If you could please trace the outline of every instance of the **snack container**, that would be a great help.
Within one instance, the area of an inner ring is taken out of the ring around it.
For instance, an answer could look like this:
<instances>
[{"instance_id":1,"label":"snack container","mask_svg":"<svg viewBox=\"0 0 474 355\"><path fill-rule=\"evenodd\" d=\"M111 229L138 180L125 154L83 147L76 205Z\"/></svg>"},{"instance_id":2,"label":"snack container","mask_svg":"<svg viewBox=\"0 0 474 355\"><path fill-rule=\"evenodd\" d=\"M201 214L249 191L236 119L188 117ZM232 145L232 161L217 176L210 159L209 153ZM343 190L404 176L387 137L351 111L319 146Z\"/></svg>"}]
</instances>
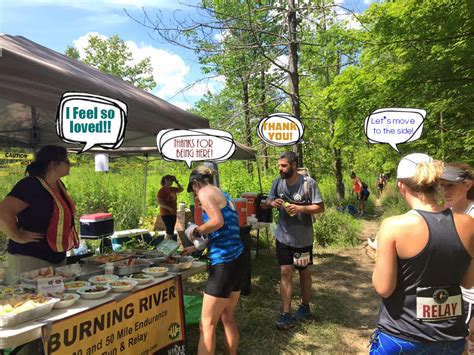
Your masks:
<instances>
[{"instance_id":1,"label":"snack container","mask_svg":"<svg viewBox=\"0 0 474 355\"><path fill-rule=\"evenodd\" d=\"M159 266L162 266L168 268L168 271L176 273L176 272L180 272L187 269L191 268L193 264L193 258L190 256L180 256L176 257L171 258L176 259L177 263L169 264L171 263L160 263Z\"/></svg>"},{"instance_id":2,"label":"snack container","mask_svg":"<svg viewBox=\"0 0 474 355\"><path fill-rule=\"evenodd\" d=\"M91 239L95 239L104 237L109 236L114 234L114 219L112 213L95 213L97 214L84 215L80 217L80 234L82 238Z\"/></svg>"},{"instance_id":3,"label":"snack container","mask_svg":"<svg viewBox=\"0 0 474 355\"><path fill-rule=\"evenodd\" d=\"M68 282L76 280L76 276L73 272L69 272L61 270L55 270L51 267L47 267L39 269L22 273L19 275L21 283L25 288L34 289L38 289L38 280L46 280L52 278L61 277L63 280L63 282Z\"/></svg>"},{"instance_id":4,"label":"snack container","mask_svg":"<svg viewBox=\"0 0 474 355\"><path fill-rule=\"evenodd\" d=\"M74 293L68 293L66 297L68 297L68 299L61 299L56 303L54 304L53 308L57 309L61 309L71 307L80 297L78 294Z\"/></svg>"},{"instance_id":5,"label":"snack container","mask_svg":"<svg viewBox=\"0 0 474 355\"><path fill-rule=\"evenodd\" d=\"M146 284L151 282L154 278L153 276L146 274L140 273L140 276L136 276L139 274L133 274L123 277L126 279L128 279L136 281L138 285Z\"/></svg>"},{"instance_id":6,"label":"snack container","mask_svg":"<svg viewBox=\"0 0 474 355\"><path fill-rule=\"evenodd\" d=\"M47 302L38 307L16 314L0 316L0 328L4 328L11 327L15 325L36 319L50 313L53 308L54 304L60 300L57 298L48 298Z\"/></svg>"},{"instance_id":7,"label":"snack container","mask_svg":"<svg viewBox=\"0 0 474 355\"><path fill-rule=\"evenodd\" d=\"M143 271L143 273L150 275L154 277L161 277L165 275L168 271L168 268L166 267L151 267L149 268L145 268Z\"/></svg>"},{"instance_id":8,"label":"snack container","mask_svg":"<svg viewBox=\"0 0 474 355\"><path fill-rule=\"evenodd\" d=\"M92 264L70 264L72 265L67 265L59 267L56 267L56 272L60 274L66 272L74 273L76 275L75 280L80 281L86 281L92 276L103 274L104 270L99 267Z\"/></svg>"},{"instance_id":9,"label":"snack container","mask_svg":"<svg viewBox=\"0 0 474 355\"><path fill-rule=\"evenodd\" d=\"M135 280L127 279L122 279L115 281L108 284L111 288L112 292L126 292L131 290L139 283ZM123 285L117 285L120 284L123 283Z\"/></svg>"},{"instance_id":10,"label":"snack container","mask_svg":"<svg viewBox=\"0 0 474 355\"><path fill-rule=\"evenodd\" d=\"M152 264L151 262L144 259L128 259L126 260L119 261L115 263L114 264L114 274L121 276L136 273L140 273L143 269L151 266ZM130 262L129 260L131 260L131 264Z\"/></svg>"},{"instance_id":11,"label":"snack container","mask_svg":"<svg viewBox=\"0 0 474 355\"><path fill-rule=\"evenodd\" d=\"M121 260L127 259L131 256L128 254L111 254L107 255L97 255L88 257L80 260L86 264L91 265L103 265L107 263L120 261Z\"/></svg>"},{"instance_id":12,"label":"snack container","mask_svg":"<svg viewBox=\"0 0 474 355\"><path fill-rule=\"evenodd\" d=\"M111 291L111 287L107 285L101 285L99 286L103 289L102 290L97 292L86 292L90 289L92 289L96 286L87 286L77 290L77 292L82 298L87 299L96 299L101 298L107 295L107 293Z\"/></svg>"}]
</instances>

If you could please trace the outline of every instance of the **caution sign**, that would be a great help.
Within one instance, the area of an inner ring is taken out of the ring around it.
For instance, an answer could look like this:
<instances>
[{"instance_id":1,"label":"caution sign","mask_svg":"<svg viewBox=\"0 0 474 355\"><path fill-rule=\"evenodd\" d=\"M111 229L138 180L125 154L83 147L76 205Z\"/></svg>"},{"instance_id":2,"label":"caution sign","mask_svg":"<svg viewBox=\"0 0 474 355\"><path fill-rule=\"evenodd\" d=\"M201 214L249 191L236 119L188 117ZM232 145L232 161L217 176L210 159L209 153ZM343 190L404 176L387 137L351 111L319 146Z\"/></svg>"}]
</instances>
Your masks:
<instances>
[{"instance_id":1,"label":"caution sign","mask_svg":"<svg viewBox=\"0 0 474 355\"><path fill-rule=\"evenodd\" d=\"M9 151L0 151L0 159L3 160L26 160L31 161L34 159L34 155L30 153L13 152Z\"/></svg>"},{"instance_id":2,"label":"caution sign","mask_svg":"<svg viewBox=\"0 0 474 355\"><path fill-rule=\"evenodd\" d=\"M185 354L186 350L185 335L184 313L181 278L177 276L171 279L136 292L118 301L112 301L74 316L60 320L42 328L42 335L45 354L89 355L96 354L104 355L127 354L139 355L154 354Z\"/></svg>"}]
</instances>

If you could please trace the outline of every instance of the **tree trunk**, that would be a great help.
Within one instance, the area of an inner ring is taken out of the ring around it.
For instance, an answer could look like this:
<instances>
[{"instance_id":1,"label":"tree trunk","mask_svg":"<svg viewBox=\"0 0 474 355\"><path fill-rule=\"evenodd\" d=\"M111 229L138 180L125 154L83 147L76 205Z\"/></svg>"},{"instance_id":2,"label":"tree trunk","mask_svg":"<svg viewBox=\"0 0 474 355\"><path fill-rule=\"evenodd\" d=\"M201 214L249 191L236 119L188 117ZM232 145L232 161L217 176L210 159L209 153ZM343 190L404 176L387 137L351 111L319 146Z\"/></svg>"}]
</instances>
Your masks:
<instances>
[{"instance_id":1,"label":"tree trunk","mask_svg":"<svg viewBox=\"0 0 474 355\"><path fill-rule=\"evenodd\" d=\"M250 116L249 95L249 91L248 82L245 77L242 79L243 101L244 106L245 126L245 135L247 145L250 147L252 146L252 139L250 123ZM253 167L251 161L247 161L247 170L250 175L253 171Z\"/></svg>"},{"instance_id":2,"label":"tree trunk","mask_svg":"<svg viewBox=\"0 0 474 355\"><path fill-rule=\"evenodd\" d=\"M266 94L265 75L265 71L262 69L260 72L260 87L261 93L260 97L261 115L261 119L262 119L268 116L267 108L266 103ZM262 153L263 159L263 169L264 173L266 173L269 167L268 156L268 151L267 147L265 143L263 143Z\"/></svg>"},{"instance_id":3,"label":"tree trunk","mask_svg":"<svg viewBox=\"0 0 474 355\"><path fill-rule=\"evenodd\" d=\"M339 201L345 198L345 191L343 182L341 150L333 146L331 149L332 150L333 164L332 164L336 180L336 199ZM335 113L331 106L329 108L329 127L330 131L331 145L333 145L332 141L334 137L335 131ZM329 63L326 63L325 77L327 86L331 85L331 76L329 68ZM337 55L337 61L335 71L335 75L338 75L340 71L340 55ZM325 32L326 30L326 16L324 13L323 22L323 26Z\"/></svg>"},{"instance_id":4,"label":"tree trunk","mask_svg":"<svg viewBox=\"0 0 474 355\"><path fill-rule=\"evenodd\" d=\"M288 27L288 38L289 42L288 47L289 57L290 97L293 115L301 121L301 116L299 96L299 84L298 61L298 51L297 28L297 16L295 6L295 0L288 0L288 11L287 15ZM299 158L300 166L304 166L303 153L301 144L298 144L293 147L293 151L297 154Z\"/></svg>"}]
</instances>

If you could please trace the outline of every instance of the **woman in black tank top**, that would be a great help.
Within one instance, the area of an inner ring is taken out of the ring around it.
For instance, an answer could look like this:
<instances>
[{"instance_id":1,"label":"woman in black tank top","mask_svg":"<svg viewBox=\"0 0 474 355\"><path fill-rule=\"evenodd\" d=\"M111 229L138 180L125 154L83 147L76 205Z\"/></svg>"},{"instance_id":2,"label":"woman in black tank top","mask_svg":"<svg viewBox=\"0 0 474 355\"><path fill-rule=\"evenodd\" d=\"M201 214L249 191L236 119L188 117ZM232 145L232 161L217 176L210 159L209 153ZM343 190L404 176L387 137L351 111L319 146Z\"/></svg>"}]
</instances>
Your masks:
<instances>
[{"instance_id":1,"label":"woman in black tank top","mask_svg":"<svg viewBox=\"0 0 474 355\"><path fill-rule=\"evenodd\" d=\"M389 218L382 223L378 236L378 256L372 279L375 290L383 297L377 320L377 328L372 338L370 354L405 354L414 353L461 354L464 348L464 340L467 330L463 317L462 300L460 285L471 286L474 282L474 267L471 267L471 255L474 255L474 224L472 218L451 212L438 204L437 189L439 178L442 172L442 164L423 154L415 153L404 157L400 162L397 170L398 188L412 210L406 214Z\"/></svg>"}]
</instances>

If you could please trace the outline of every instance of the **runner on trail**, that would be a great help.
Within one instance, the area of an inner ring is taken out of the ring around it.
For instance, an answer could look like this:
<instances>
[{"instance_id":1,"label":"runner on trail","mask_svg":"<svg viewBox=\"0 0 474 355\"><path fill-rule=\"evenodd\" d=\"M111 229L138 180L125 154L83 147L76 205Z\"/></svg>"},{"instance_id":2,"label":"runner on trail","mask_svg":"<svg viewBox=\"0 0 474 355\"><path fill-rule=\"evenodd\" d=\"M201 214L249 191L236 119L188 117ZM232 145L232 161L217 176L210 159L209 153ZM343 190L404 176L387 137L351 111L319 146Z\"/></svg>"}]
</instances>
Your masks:
<instances>
[{"instance_id":1,"label":"runner on trail","mask_svg":"<svg viewBox=\"0 0 474 355\"><path fill-rule=\"evenodd\" d=\"M361 179L354 173L356 172L351 172L351 175L350 175L353 180L353 188L352 192L356 194L358 201L358 215L362 217L365 213L365 207L366 201L367 201L370 194L370 192L368 188L368 185L361 181Z\"/></svg>"},{"instance_id":2,"label":"runner on trail","mask_svg":"<svg viewBox=\"0 0 474 355\"><path fill-rule=\"evenodd\" d=\"M445 167L441 176L441 181L440 185L446 207L451 208L453 212L463 213L474 217L474 174L472 169L468 164L460 163L448 163ZM467 338L466 351L474 350L473 342L470 342L469 339L474 339L474 323L473 319L474 293L474 289L469 289L461 288L464 304L464 308L466 316L466 322L469 326L469 335Z\"/></svg>"},{"instance_id":3,"label":"runner on trail","mask_svg":"<svg viewBox=\"0 0 474 355\"><path fill-rule=\"evenodd\" d=\"M386 179L383 173L381 172L380 172L377 177L377 184L376 182L377 188L377 196L380 197L386 184Z\"/></svg>"},{"instance_id":4,"label":"runner on trail","mask_svg":"<svg viewBox=\"0 0 474 355\"><path fill-rule=\"evenodd\" d=\"M297 173L298 163L298 157L292 152L286 152L279 157L278 164L280 177L274 180L268 197L270 205L278 209L279 213L278 225L276 233L276 253L280 270L280 290L282 302L282 312L276 323L277 329L288 329L296 321L304 320L310 316L310 308L309 304L312 285L310 266L313 262L313 242L314 236L312 219L311 215L324 212L324 204L316 182L311 177L305 177ZM302 297L302 302L292 318L291 316L292 278L294 267L299 273Z\"/></svg>"},{"instance_id":5,"label":"runner on trail","mask_svg":"<svg viewBox=\"0 0 474 355\"><path fill-rule=\"evenodd\" d=\"M437 197L437 188L443 165L424 154L415 153L405 157L400 161L397 171L397 185L401 193L412 210L405 214L389 218L382 222L378 236L377 259L372 279L375 290L383 298L377 320L377 328L372 336L370 354L416 353L437 354L461 354L464 348L465 338L468 333L462 309L461 286L468 288L474 286L474 265L471 261L474 254L474 220L470 216L454 212L438 204Z\"/></svg>"}]
</instances>

